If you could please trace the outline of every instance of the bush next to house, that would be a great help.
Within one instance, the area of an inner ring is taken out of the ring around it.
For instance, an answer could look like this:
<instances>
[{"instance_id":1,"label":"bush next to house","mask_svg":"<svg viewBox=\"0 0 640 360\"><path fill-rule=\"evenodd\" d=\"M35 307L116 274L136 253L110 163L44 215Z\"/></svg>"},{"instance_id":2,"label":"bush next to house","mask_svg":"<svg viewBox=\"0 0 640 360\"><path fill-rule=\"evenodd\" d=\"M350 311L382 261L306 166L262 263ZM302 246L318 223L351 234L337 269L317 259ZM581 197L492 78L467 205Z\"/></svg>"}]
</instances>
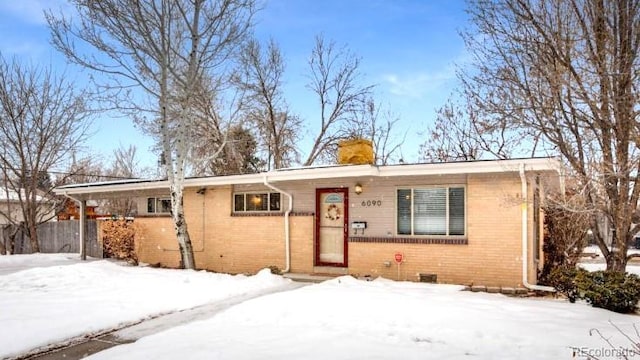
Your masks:
<instances>
[{"instance_id":1,"label":"bush next to house","mask_svg":"<svg viewBox=\"0 0 640 360\"><path fill-rule=\"evenodd\" d=\"M581 292L581 297L593 306L603 308L617 312L624 313L634 312L637 304L640 299L640 279L637 275L633 274L617 272L597 271L595 272L585 272L577 278L578 287Z\"/></svg>"},{"instance_id":2,"label":"bush next to house","mask_svg":"<svg viewBox=\"0 0 640 360\"><path fill-rule=\"evenodd\" d=\"M576 280L578 272L586 272L586 270L580 269L573 266L558 266L551 270L547 278L547 282L552 286L560 293L564 294L572 304L579 298L579 292Z\"/></svg>"},{"instance_id":3,"label":"bush next to house","mask_svg":"<svg viewBox=\"0 0 640 360\"><path fill-rule=\"evenodd\" d=\"M108 258L113 258L125 260L136 265L138 260L135 248L135 234L136 230L135 225L133 222L122 219L120 220L110 220L102 222L101 227L103 247L104 256Z\"/></svg>"},{"instance_id":4,"label":"bush next to house","mask_svg":"<svg viewBox=\"0 0 640 360\"><path fill-rule=\"evenodd\" d=\"M590 225L589 211L575 211L579 210L585 210L584 199L580 191L570 189L564 194L555 193L550 195L544 208L544 237L543 248L545 261L538 278L541 284L552 285L553 277L552 272L559 267L575 267L587 243L587 231ZM556 277L561 274L555 273Z\"/></svg>"},{"instance_id":5,"label":"bush next to house","mask_svg":"<svg viewBox=\"0 0 640 360\"><path fill-rule=\"evenodd\" d=\"M615 272L599 271L591 272L573 267L566 266L554 269L551 274L550 279L551 284L561 293L567 296L571 303L578 299L583 299L593 306L621 313L627 313L634 312L640 298L640 277L634 274Z\"/></svg>"}]
</instances>

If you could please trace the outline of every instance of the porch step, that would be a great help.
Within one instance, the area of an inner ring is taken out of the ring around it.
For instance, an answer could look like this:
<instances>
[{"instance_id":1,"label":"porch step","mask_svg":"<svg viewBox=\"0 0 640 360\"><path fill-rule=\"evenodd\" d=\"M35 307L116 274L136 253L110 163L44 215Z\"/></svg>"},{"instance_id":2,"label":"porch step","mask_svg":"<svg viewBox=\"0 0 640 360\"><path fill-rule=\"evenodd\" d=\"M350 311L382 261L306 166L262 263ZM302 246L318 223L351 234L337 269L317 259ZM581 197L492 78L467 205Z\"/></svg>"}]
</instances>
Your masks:
<instances>
[{"instance_id":1,"label":"porch step","mask_svg":"<svg viewBox=\"0 0 640 360\"><path fill-rule=\"evenodd\" d=\"M301 282L320 283L324 281L333 279L339 275L325 274L314 274L292 273L286 273L281 276L290 279L294 281Z\"/></svg>"},{"instance_id":2,"label":"porch step","mask_svg":"<svg viewBox=\"0 0 640 360\"><path fill-rule=\"evenodd\" d=\"M319 266L314 266L313 270L314 274L319 274L336 275L338 276L343 275L349 275L348 268L344 267Z\"/></svg>"}]
</instances>

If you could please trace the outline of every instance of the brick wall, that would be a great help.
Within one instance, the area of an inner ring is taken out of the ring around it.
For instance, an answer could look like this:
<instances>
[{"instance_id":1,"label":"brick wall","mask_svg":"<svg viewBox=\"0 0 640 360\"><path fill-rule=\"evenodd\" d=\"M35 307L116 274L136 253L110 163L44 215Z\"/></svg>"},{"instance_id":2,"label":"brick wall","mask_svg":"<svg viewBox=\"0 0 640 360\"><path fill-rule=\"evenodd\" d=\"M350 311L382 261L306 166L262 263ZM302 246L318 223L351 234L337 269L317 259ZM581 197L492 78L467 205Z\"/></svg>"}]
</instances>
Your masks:
<instances>
[{"instance_id":1,"label":"brick wall","mask_svg":"<svg viewBox=\"0 0 640 360\"><path fill-rule=\"evenodd\" d=\"M136 234L136 248L138 253L139 261L154 265L158 264L163 266L175 268L179 267L181 261L172 221L170 217L156 217L152 218L136 218L135 222L138 227Z\"/></svg>"},{"instance_id":2,"label":"brick wall","mask_svg":"<svg viewBox=\"0 0 640 360\"><path fill-rule=\"evenodd\" d=\"M284 216L261 216L239 217L231 216L231 203L232 199L231 188L206 189L205 194L199 194L194 190L185 190L185 214L191 239L193 245L196 264L198 268L227 273L254 273L268 266L275 266L285 269ZM139 251L140 261L153 264L159 263L164 266L176 267L181 263L170 217L142 217L135 220L143 227ZM313 272L313 216L290 216L291 235L291 271L300 272Z\"/></svg>"},{"instance_id":3,"label":"brick wall","mask_svg":"<svg viewBox=\"0 0 640 360\"><path fill-rule=\"evenodd\" d=\"M393 279L417 281L420 273L433 273L438 275L438 282L449 283L515 287L521 285L521 212L520 179L517 173L447 177L384 179L360 179L366 190L361 196L349 193L350 221L369 221L369 226L365 233L355 236L349 243L349 274L383 276ZM284 246L284 216L231 216L233 191L267 190L258 185L243 186L237 188L229 187L208 188L203 195L194 190L185 190L185 210L198 268L230 273L254 273L262 268L273 265L283 269L285 265ZM458 244L418 244L385 242L385 239L398 240L395 231L395 189L404 186L435 185L462 184L466 186L467 234ZM144 228L143 243L140 247L140 258L142 262L179 266L179 256L170 217L136 219ZM314 269L314 217L310 215L292 215L291 220L291 272L312 273ZM294 194L294 213L311 213L315 208L315 188L343 186L351 190L357 179L345 179L341 181L279 183L279 187ZM392 255L399 251L404 253L405 261L400 267L400 276ZM363 207L360 202L367 199L381 199L381 205L376 207ZM533 210L531 200L529 206L529 244L531 244ZM529 282L535 283L534 263L530 260ZM367 242L371 237L382 241ZM530 185L529 201L533 191Z\"/></svg>"},{"instance_id":4,"label":"brick wall","mask_svg":"<svg viewBox=\"0 0 640 360\"><path fill-rule=\"evenodd\" d=\"M469 175L466 181L467 191L467 245L365 243L349 242L349 272L360 275L383 276L393 279L417 281L420 273L437 273L438 282L449 283L515 287L521 285L521 208L520 181L517 174L499 176L493 175ZM403 252L405 259L399 271L394 259L395 252Z\"/></svg>"}]
</instances>

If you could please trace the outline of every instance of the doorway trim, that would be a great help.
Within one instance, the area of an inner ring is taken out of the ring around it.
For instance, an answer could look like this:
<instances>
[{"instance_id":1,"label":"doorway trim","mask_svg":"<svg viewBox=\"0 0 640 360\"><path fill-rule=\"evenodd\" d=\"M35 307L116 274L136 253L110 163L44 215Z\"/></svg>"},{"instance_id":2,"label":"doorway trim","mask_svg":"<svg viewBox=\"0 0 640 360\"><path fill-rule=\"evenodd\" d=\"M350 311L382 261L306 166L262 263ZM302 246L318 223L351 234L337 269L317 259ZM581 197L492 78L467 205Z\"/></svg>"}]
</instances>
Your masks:
<instances>
[{"instance_id":1,"label":"doorway trim","mask_svg":"<svg viewBox=\"0 0 640 360\"><path fill-rule=\"evenodd\" d=\"M348 188L316 188L315 223L314 249L315 247L314 258L314 266L348 267L348 237L349 233L348 229L349 219L349 215ZM343 260L341 263L321 261L320 256L320 245L322 212L321 211L321 195L328 193L341 193L343 196L344 221L343 226Z\"/></svg>"}]
</instances>

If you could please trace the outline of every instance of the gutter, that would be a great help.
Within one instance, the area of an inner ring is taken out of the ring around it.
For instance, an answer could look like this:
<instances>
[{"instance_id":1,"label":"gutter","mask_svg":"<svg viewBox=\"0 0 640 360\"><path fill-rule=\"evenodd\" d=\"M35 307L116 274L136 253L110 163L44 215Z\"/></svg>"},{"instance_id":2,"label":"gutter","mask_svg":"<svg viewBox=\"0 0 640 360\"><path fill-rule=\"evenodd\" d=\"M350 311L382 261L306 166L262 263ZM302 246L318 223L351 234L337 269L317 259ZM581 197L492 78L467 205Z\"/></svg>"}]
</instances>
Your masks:
<instances>
[{"instance_id":1,"label":"gutter","mask_svg":"<svg viewBox=\"0 0 640 360\"><path fill-rule=\"evenodd\" d=\"M285 246L285 269L282 270L282 273L288 273L290 270L291 257L290 254L290 230L289 219L293 206L293 199L291 194L284 191L274 186L268 182L268 177L265 175L263 179L263 184L269 188L273 190L281 193L287 196L289 200L288 203L288 207L284 215Z\"/></svg>"},{"instance_id":2,"label":"gutter","mask_svg":"<svg viewBox=\"0 0 640 360\"><path fill-rule=\"evenodd\" d=\"M519 172L521 180L522 196L523 200L522 207L522 283L527 289L539 291L556 292L555 288L547 286L536 285L528 283L528 236L527 232L528 224L528 191L525 173L525 164L521 162Z\"/></svg>"}]
</instances>

